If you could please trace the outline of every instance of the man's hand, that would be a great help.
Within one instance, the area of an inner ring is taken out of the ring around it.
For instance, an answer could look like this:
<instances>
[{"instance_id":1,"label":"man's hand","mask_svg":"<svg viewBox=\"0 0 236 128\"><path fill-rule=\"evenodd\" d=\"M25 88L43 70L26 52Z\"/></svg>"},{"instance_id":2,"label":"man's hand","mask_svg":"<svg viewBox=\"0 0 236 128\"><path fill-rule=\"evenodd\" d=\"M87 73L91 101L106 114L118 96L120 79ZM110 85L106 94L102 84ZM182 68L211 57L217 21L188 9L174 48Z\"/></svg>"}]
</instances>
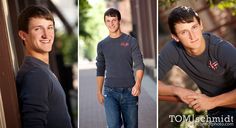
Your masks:
<instances>
[{"instance_id":1,"label":"man's hand","mask_svg":"<svg viewBox=\"0 0 236 128\"><path fill-rule=\"evenodd\" d=\"M101 104L104 104L104 97L102 93L97 93L98 102Z\"/></svg>"},{"instance_id":2,"label":"man's hand","mask_svg":"<svg viewBox=\"0 0 236 128\"><path fill-rule=\"evenodd\" d=\"M216 107L212 98L207 96L203 94L194 94L196 95L191 95L186 98L191 99L195 99L193 100L189 103L189 107L193 108L194 109L198 112L201 111L208 110L212 109Z\"/></svg>"},{"instance_id":3,"label":"man's hand","mask_svg":"<svg viewBox=\"0 0 236 128\"><path fill-rule=\"evenodd\" d=\"M138 82L136 82L132 89L132 95L135 96L139 96L141 92L141 88L140 90L141 84Z\"/></svg>"},{"instance_id":4,"label":"man's hand","mask_svg":"<svg viewBox=\"0 0 236 128\"><path fill-rule=\"evenodd\" d=\"M194 100L193 98L188 98L188 96L194 95L198 94L196 92L192 91L192 90L177 86L174 86L173 89L173 91L175 94L176 95L185 103L188 104Z\"/></svg>"},{"instance_id":5,"label":"man's hand","mask_svg":"<svg viewBox=\"0 0 236 128\"><path fill-rule=\"evenodd\" d=\"M136 73L135 77L136 75L136 82L132 89L132 92L131 92L133 96L139 96L141 92L141 83L144 73L144 71L142 70L137 70Z\"/></svg>"},{"instance_id":6,"label":"man's hand","mask_svg":"<svg viewBox=\"0 0 236 128\"><path fill-rule=\"evenodd\" d=\"M98 102L101 104L105 103L104 102L104 97L102 93L103 84L104 80L104 76L97 76L96 81L97 79L97 94Z\"/></svg>"}]
</instances>

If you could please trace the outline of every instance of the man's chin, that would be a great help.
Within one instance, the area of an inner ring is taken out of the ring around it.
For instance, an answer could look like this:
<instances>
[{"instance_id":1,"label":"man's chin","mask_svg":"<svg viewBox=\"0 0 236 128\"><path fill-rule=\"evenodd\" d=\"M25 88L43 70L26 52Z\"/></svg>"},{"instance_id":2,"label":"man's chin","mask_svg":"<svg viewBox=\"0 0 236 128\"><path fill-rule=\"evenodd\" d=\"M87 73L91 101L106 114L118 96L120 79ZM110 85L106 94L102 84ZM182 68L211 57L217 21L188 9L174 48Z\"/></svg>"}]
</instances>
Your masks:
<instances>
[{"instance_id":1,"label":"man's chin","mask_svg":"<svg viewBox=\"0 0 236 128\"><path fill-rule=\"evenodd\" d=\"M42 52L48 53L52 51L52 47L51 49L46 49Z\"/></svg>"},{"instance_id":2,"label":"man's chin","mask_svg":"<svg viewBox=\"0 0 236 128\"><path fill-rule=\"evenodd\" d=\"M114 33L115 32L119 29L109 29L109 31Z\"/></svg>"}]
</instances>

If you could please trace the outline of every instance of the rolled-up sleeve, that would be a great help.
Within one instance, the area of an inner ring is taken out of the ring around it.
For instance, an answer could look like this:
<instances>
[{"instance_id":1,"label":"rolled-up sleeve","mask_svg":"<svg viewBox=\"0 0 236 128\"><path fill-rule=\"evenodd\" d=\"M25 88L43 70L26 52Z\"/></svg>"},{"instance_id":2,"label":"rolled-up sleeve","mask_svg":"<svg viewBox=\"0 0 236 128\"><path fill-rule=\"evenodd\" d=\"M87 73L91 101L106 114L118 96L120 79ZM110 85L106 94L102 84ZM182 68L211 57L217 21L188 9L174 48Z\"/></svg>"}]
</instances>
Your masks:
<instances>
[{"instance_id":1,"label":"rolled-up sleeve","mask_svg":"<svg viewBox=\"0 0 236 128\"><path fill-rule=\"evenodd\" d=\"M104 76L105 72L105 60L104 55L102 51L102 45L100 42L97 46L97 55L96 60L97 72L97 76Z\"/></svg>"}]
</instances>

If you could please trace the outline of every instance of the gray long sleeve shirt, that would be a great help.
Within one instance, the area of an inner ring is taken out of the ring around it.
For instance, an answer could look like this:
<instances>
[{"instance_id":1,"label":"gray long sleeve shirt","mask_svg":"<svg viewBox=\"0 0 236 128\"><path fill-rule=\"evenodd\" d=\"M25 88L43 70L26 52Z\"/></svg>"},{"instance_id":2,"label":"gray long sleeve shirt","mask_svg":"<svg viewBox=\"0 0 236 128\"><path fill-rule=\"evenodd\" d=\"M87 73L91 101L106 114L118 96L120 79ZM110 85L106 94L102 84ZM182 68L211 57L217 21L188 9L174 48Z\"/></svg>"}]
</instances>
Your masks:
<instances>
[{"instance_id":1,"label":"gray long sleeve shirt","mask_svg":"<svg viewBox=\"0 0 236 128\"><path fill-rule=\"evenodd\" d=\"M144 70L144 66L141 52L140 52L136 39L130 36L123 33L120 37L116 38L107 37L98 44L97 49L97 59L96 57L97 63L96 62L97 68L97 76L105 76L105 81L104 86L111 87L132 87L135 83L133 67L137 69L138 70ZM133 65L134 62L134 67Z\"/></svg>"},{"instance_id":2,"label":"gray long sleeve shirt","mask_svg":"<svg viewBox=\"0 0 236 128\"><path fill-rule=\"evenodd\" d=\"M18 96L21 115L22 124L23 128L72 128L71 123L70 117L68 113L65 96L64 91L55 75L50 71L49 65L33 57L27 56L24 61L17 75L17 80L16 78Z\"/></svg>"},{"instance_id":3,"label":"gray long sleeve shirt","mask_svg":"<svg viewBox=\"0 0 236 128\"><path fill-rule=\"evenodd\" d=\"M209 96L215 96L232 90L236 88L236 50L234 46L220 38L212 34L208 33L203 34L206 44L206 49L201 55L197 56L191 56L187 54L184 48L181 44L174 41L167 43L161 51L159 57L158 72L159 80L162 80L166 73L171 69L173 65L177 65L187 73L198 86L203 93Z\"/></svg>"}]
</instances>

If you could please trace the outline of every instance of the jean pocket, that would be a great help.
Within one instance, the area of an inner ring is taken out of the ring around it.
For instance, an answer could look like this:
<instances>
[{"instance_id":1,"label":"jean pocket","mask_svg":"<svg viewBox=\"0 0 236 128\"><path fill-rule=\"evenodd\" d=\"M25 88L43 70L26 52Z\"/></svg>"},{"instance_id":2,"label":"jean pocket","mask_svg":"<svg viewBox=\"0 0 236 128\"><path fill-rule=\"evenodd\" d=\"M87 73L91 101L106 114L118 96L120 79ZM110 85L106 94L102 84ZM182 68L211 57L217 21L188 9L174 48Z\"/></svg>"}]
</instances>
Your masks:
<instances>
[{"instance_id":1,"label":"jean pocket","mask_svg":"<svg viewBox=\"0 0 236 128\"><path fill-rule=\"evenodd\" d=\"M133 96L131 93L125 97L125 101L127 105L132 105L130 106L134 105L134 106L138 105L138 101L139 97L137 96Z\"/></svg>"},{"instance_id":2,"label":"jean pocket","mask_svg":"<svg viewBox=\"0 0 236 128\"><path fill-rule=\"evenodd\" d=\"M104 97L107 97L112 90L112 89L108 87L104 87Z\"/></svg>"},{"instance_id":3,"label":"jean pocket","mask_svg":"<svg viewBox=\"0 0 236 128\"><path fill-rule=\"evenodd\" d=\"M111 92L112 90L112 88L106 87L104 87L104 92Z\"/></svg>"}]
</instances>

